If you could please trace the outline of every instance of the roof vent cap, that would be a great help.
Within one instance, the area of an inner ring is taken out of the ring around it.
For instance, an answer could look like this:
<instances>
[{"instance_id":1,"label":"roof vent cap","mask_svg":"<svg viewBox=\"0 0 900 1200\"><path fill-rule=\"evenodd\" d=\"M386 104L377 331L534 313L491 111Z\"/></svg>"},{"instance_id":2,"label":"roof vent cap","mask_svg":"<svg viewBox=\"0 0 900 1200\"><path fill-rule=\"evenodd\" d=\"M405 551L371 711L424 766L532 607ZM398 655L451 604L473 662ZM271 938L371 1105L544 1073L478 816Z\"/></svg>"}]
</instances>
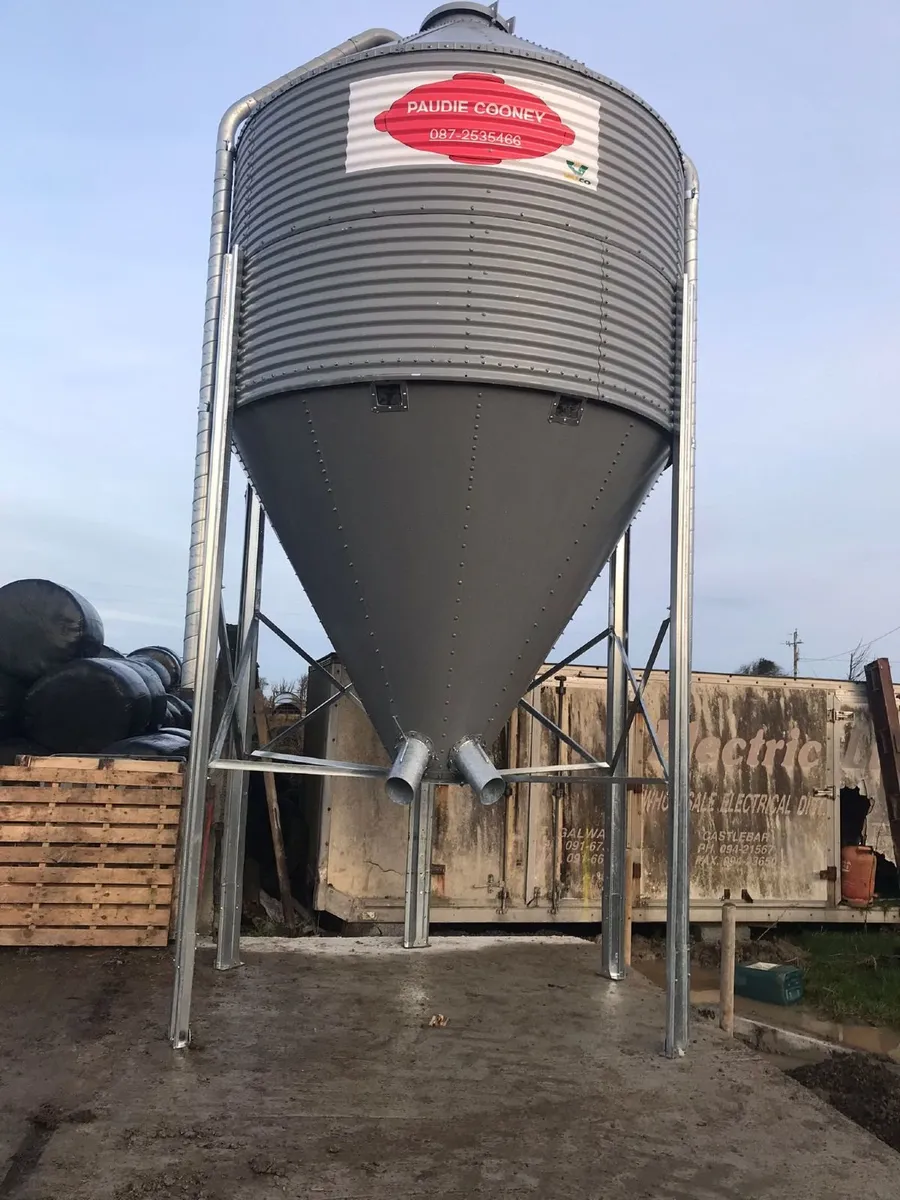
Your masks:
<instances>
[{"instance_id":1,"label":"roof vent cap","mask_svg":"<svg viewBox=\"0 0 900 1200\"><path fill-rule=\"evenodd\" d=\"M420 28L421 33L449 24L461 21L469 21L473 18L480 20L509 34L514 33L515 17L505 19L499 15L499 1L488 5L469 0L451 0L451 2L440 5L427 15Z\"/></svg>"}]
</instances>

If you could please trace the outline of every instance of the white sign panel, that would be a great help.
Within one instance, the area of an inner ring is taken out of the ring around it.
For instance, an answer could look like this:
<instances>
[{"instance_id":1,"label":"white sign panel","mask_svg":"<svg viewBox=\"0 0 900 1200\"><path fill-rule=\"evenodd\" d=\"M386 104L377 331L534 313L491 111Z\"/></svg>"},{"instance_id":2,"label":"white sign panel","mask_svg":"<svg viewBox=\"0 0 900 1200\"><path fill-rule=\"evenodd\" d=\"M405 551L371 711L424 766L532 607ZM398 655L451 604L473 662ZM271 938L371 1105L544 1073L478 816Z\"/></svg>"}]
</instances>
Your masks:
<instances>
[{"instance_id":1,"label":"white sign panel","mask_svg":"<svg viewBox=\"0 0 900 1200\"><path fill-rule=\"evenodd\" d=\"M433 167L454 164L516 171L567 182L579 188L596 189L599 151L599 101L569 89L514 74L456 73L417 70L378 76L351 84L345 166L348 173L397 167Z\"/></svg>"}]
</instances>

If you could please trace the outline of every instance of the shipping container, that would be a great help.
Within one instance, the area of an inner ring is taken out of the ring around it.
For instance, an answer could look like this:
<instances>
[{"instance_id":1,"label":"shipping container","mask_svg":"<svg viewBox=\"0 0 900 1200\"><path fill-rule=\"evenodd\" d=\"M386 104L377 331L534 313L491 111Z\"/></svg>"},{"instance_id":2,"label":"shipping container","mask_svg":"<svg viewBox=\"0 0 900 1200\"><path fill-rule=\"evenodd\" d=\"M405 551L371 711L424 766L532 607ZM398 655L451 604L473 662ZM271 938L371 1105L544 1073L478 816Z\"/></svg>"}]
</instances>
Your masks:
<instances>
[{"instance_id":1,"label":"shipping container","mask_svg":"<svg viewBox=\"0 0 900 1200\"><path fill-rule=\"evenodd\" d=\"M858 788L873 801L866 825L866 841L889 860L894 859L875 742L864 685L837 681L696 673L692 680L691 867L691 921L716 922L725 897L737 902L740 922L897 922L898 904L884 901L862 911L840 904L840 789ZM549 925L600 921L604 844L602 785L566 783L517 784L499 804L484 808L465 787L436 788L431 922ZM311 827L310 881L313 907L349 922L393 923L402 920L408 810L388 801L382 781L330 778L306 783ZM663 922L666 903L667 794L662 782L629 788L629 847L634 922ZM605 669L570 665L526 698L598 758L605 756ZM307 729L306 752L328 758L388 765L387 757L361 706L345 695ZM567 747L528 714L518 709L492 751L498 765L529 766L566 761ZM629 742L629 775L662 780L662 770L645 720L636 717ZM653 674L644 697L658 743L667 752L667 674ZM328 697L330 684L315 670L309 678L310 709ZM341 664L333 657L326 664L342 682L349 682Z\"/></svg>"}]
</instances>

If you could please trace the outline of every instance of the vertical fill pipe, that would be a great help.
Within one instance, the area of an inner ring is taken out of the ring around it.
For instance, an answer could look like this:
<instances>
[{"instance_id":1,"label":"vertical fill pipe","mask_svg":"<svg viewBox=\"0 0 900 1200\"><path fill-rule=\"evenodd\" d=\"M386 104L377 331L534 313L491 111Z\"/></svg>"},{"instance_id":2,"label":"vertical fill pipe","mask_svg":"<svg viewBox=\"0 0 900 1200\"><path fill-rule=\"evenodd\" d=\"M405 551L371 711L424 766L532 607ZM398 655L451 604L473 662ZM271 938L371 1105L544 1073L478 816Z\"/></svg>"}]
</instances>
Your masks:
<instances>
[{"instance_id":1,"label":"vertical fill pipe","mask_svg":"<svg viewBox=\"0 0 900 1200\"><path fill-rule=\"evenodd\" d=\"M233 187L235 139L239 128L258 106L313 71L350 55L361 53L399 40L399 35L389 30L376 28L367 30L249 94L231 105L221 119L217 135L206 297L195 457L195 472L183 652L182 689L187 695L194 692L198 667L203 547L207 535L206 504L210 470L210 447L211 405L220 322L220 305L223 283L223 259L229 248Z\"/></svg>"},{"instance_id":2,"label":"vertical fill pipe","mask_svg":"<svg viewBox=\"0 0 900 1200\"><path fill-rule=\"evenodd\" d=\"M627 818L627 784L614 781L604 787L604 874L602 898L602 971L610 980L619 980L625 977ZM610 762L624 732L627 716L627 679L623 657L628 651L630 568L630 528L620 540L609 563L609 629L607 671L606 758ZM615 776L628 777L628 750L626 744L614 771Z\"/></svg>"},{"instance_id":3,"label":"vertical fill pipe","mask_svg":"<svg viewBox=\"0 0 900 1200\"><path fill-rule=\"evenodd\" d=\"M681 362L679 396L673 442L669 694L669 795L665 1054L671 1058L684 1056L689 1040L690 981L689 911L690 907L690 717L692 656L694 491L696 343L697 242L699 186L696 170L690 160L685 158L685 196L684 271L681 322Z\"/></svg>"},{"instance_id":4,"label":"vertical fill pipe","mask_svg":"<svg viewBox=\"0 0 900 1200\"><path fill-rule=\"evenodd\" d=\"M202 545L198 617L196 687L191 739L181 816L179 871L179 897L175 941L175 972L169 1032L173 1048L186 1048L190 1039L190 1012L194 971L199 884L212 719L224 555L231 442L231 426L237 315L239 304L241 258L238 247L223 259L221 330L216 355L215 382L211 404L208 488L205 495L204 527L208 533Z\"/></svg>"},{"instance_id":5,"label":"vertical fill pipe","mask_svg":"<svg viewBox=\"0 0 900 1200\"><path fill-rule=\"evenodd\" d=\"M260 500L253 486L247 484L240 608L236 659L240 660L249 646L250 660L245 676L234 683L239 690L235 712L236 719L243 736L245 750L248 754L252 742L257 663L258 621L261 593L265 520ZM240 966L240 943L248 786L249 776L246 771L228 772L226 789L217 946L215 969L224 970Z\"/></svg>"}]
</instances>

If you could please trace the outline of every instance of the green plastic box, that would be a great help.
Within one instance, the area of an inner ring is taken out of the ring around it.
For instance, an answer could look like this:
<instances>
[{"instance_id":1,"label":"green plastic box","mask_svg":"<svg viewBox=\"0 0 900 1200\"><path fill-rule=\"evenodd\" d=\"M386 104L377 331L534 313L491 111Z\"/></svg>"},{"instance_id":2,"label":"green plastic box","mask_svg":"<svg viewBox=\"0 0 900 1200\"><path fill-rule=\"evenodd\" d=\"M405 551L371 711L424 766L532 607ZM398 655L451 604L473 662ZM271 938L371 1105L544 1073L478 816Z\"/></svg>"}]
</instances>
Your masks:
<instances>
[{"instance_id":1,"label":"green plastic box","mask_svg":"<svg viewBox=\"0 0 900 1200\"><path fill-rule=\"evenodd\" d=\"M735 994L753 1000L784 1006L798 1003L803 998L803 973L798 967L763 962L738 964L735 969Z\"/></svg>"}]
</instances>

